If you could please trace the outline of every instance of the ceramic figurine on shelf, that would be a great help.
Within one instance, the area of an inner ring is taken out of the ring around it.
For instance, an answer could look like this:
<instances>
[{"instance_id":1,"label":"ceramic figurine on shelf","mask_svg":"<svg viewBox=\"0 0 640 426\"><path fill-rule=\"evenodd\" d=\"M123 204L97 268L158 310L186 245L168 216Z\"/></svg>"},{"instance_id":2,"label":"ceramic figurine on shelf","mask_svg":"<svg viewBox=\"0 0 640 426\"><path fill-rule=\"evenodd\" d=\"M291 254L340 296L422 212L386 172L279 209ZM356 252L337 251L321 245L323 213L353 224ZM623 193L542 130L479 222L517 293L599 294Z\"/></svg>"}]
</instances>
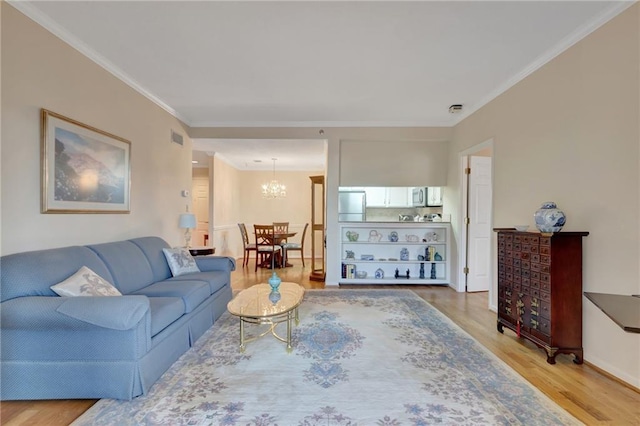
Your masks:
<instances>
[{"instance_id":1,"label":"ceramic figurine on shelf","mask_svg":"<svg viewBox=\"0 0 640 426\"><path fill-rule=\"evenodd\" d=\"M434 256L434 261L442 261L443 259L441 255L437 252L436 252Z\"/></svg>"},{"instance_id":2,"label":"ceramic figurine on shelf","mask_svg":"<svg viewBox=\"0 0 640 426\"><path fill-rule=\"evenodd\" d=\"M354 251L350 250L346 250L346 259L355 259Z\"/></svg>"},{"instance_id":3,"label":"ceramic figurine on shelf","mask_svg":"<svg viewBox=\"0 0 640 426\"><path fill-rule=\"evenodd\" d=\"M402 248L400 254L400 260L404 261L408 261L409 259L409 250L406 248Z\"/></svg>"},{"instance_id":4,"label":"ceramic figurine on shelf","mask_svg":"<svg viewBox=\"0 0 640 426\"><path fill-rule=\"evenodd\" d=\"M389 233L388 238L390 242L397 242L398 240L398 233L395 231L393 231Z\"/></svg>"},{"instance_id":5,"label":"ceramic figurine on shelf","mask_svg":"<svg viewBox=\"0 0 640 426\"><path fill-rule=\"evenodd\" d=\"M436 279L436 264L434 263L432 263L431 266L430 278L432 279Z\"/></svg>"},{"instance_id":6,"label":"ceramic figurine on shelf","mask_svg":"<svg viewBox=\"0 0 640 426\"><path fill-rule=\"evenodd\" d=\"M409 279L410 277L410 271L408 268L406 271L406 278Z\"/></svg>"},{"instance_id":7,"label":"ceramic figurine on shelf","mask_svg":"<svg viewBox=\"0 0 640 426\"><path fill-rule=\"evenodd\" d=\"M420 279L424 279L425 278L425 274L424 263L420 263L419 277Z\"/></svg>"},{"instance_id":8,"label":"ceramic figurine on shelf","mask_svg":"<svg viewBox=\"0 0 640 426\"><path fill-rule=\"evenodd\" d=\"M375 272L375 278L378 279L383 279L384 277L384 271L380 268L378 268Z\"/></svg>"},{"instance_id":9,"label":"ceramic figurine on shelf","mask_svg":"<svg viewBox=\"0 0 640 426\"><path fill-rule=\"evenodd\" d=\"M396 279L399 278L399 269L397 268L396 267L394 276Z\"/></svg>"}]
</instances>

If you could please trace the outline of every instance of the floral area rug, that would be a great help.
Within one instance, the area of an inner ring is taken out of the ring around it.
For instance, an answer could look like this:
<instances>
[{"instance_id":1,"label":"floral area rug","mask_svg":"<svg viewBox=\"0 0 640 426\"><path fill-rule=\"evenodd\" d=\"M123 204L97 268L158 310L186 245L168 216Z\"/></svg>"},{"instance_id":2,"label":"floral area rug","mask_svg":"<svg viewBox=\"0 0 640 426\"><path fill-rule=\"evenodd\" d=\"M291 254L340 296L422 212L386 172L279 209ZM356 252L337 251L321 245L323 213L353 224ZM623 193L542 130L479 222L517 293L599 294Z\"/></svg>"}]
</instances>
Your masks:
<instances>
[{"instance_id":1,"label":"floral area rug","mask_svg":"<svg viewBox=\"0 0 640 426\"><path fill-rule=\"evenodd\" d=\"M268 335L249 343L244 353L239 352L239 320L227 313L153 385L148 394L131 401L101 400L79 418L73 425L253 425L257 426L374 425L389 426L412 425L569 425L581 424L523 379L446 317L410 290L336 290L307 290L299 310L300 324L293 330L293 352L286 353L285 344ZM278 326L280 336L286 334L286 324ZM256 333L262 326L249 326L247 330Z\"/></svg>"}]
</instances>

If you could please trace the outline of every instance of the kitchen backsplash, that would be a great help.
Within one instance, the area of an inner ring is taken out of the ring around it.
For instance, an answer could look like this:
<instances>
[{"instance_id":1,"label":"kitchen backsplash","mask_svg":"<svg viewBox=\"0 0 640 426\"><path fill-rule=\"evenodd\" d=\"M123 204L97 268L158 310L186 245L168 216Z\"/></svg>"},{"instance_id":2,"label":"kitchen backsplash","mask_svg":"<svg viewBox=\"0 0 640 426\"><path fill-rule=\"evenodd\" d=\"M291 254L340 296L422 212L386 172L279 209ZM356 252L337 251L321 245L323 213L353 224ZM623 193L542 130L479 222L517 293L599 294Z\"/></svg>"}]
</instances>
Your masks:
<instances>
[{"instance_id":1,"label":"kitchen backsplash","mask_svg":"<svg viewBox=\"0 0 640 426\"><path fill-rule=\"evenodd\" d=\"M430 214L438 214L442 215L442 207L405 208L366 208L366 220L373 222L399 222L399 215L407 215L413 217L417 215L421 217Z\"/></svg>"}]
</instances>

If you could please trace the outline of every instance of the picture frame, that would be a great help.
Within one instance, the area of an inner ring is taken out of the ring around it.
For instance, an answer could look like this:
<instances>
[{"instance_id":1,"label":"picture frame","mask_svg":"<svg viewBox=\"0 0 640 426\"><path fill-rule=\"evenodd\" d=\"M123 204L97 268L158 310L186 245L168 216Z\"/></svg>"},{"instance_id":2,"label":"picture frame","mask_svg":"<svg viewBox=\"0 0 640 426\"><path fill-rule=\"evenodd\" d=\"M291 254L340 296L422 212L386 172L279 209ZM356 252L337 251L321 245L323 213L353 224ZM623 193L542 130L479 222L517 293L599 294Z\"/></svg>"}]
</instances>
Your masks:
<instances>
[{"instance_id":1,"label":"picture frame","mask_svg":"<svg viewBox=\"0 0 640 426\"><path fill-rule=\"evenodd\" d=\"M131 142L125 139L48 110L41 109L41 171L42 175L41 206L41 213L130 213L130 170Z\"/></svg>"}]
</instances>

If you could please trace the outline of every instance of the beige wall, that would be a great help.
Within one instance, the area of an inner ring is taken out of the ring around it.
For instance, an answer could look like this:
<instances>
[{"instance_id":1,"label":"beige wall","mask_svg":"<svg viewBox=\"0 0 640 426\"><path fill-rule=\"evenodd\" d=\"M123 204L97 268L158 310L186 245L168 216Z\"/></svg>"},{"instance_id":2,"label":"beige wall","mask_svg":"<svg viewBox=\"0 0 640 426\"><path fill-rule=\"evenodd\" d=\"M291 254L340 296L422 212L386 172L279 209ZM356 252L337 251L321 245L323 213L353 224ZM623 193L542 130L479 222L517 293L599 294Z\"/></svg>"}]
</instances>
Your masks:
<instances>
[{"instance_id":1,"label":"beige wall","mask_svg":"<svg viewBox=\"0 0 640 426\"><path fill-rule=\"evenodd\" d=\"M430 186L445 186L447 178L447 162L449 141L400 141L342 140L340 146L340 186L403 186L407 187Z\"/></svg>"},{"instance_id":2,"label":"beige wall","mask_svg":"<svg viewBox=\"0 0 640 426\"><path fill-rule=\"evenodd\" d=\"M2 1L2 43L1 47L2 63L2 143L2 231L1 254L77 244L97 243L147 235L157 235L176 245L182 243L182 236L177 224L179 214L184 211L184 200L179 191L191 188L191 141L179 121L6 3ZM131 214L40 214L40 110L45 108L129 140L132 144L131 161ZM185 135L185 146L170 143L171 128Z\"/></svg>"},{"instance_id":3,"label":"beige wall","mask_svg":"<svg viewBox=\"0 0 640 426\"><path fill-rule=\"evenodd\" d=\"M459 192L459 153L491 138L494 144L494 205L493 226L508 227L522 223L534 227L533 213L545 200L555 201L568 217L564 230L591 232L584 240L584 291L630 295L640 293L639 250L640 203L639 148L639 9L637 5L620 15L487 105L455 127L449 165L448 193ZM583 300L584 359L640 388L640 339L638 334L626 333L584 297ZM448 199L455 221L454 230L459 231L459 195ZM492 294L492 306L496 304L495 290ZM495 268L495 237L493 259Z\"/></svg>"}]
</instances>

